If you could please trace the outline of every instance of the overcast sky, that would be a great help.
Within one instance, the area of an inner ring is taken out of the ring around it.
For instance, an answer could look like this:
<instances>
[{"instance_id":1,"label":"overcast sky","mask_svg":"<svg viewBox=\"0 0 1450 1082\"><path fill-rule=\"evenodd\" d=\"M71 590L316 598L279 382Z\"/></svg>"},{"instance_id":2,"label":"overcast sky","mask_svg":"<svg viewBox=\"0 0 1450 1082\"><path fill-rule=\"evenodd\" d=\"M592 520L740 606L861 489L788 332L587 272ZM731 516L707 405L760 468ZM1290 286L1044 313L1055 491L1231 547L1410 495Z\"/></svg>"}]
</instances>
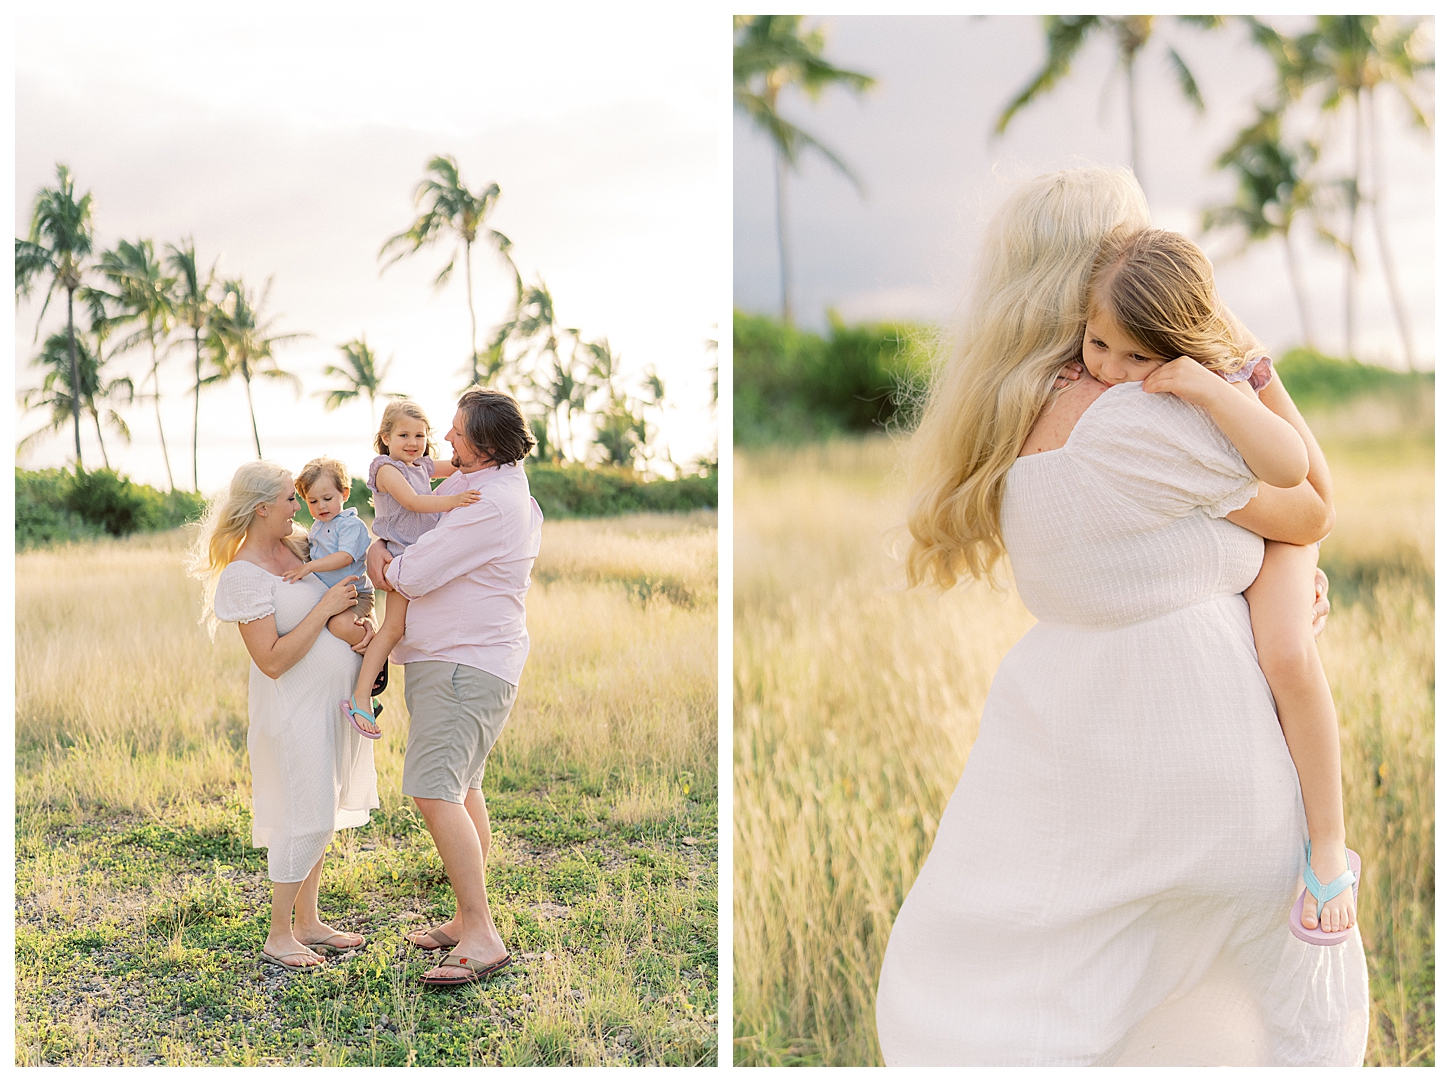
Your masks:
<instances>
[{"instance_id":1,"label":"overcast sky","mask_svg":"<svg viewBox=\"0 0 1450 1082\"><path fill-rule=\"evenodd\" d=\"M93 192L98 242L152 238L158 247L194 235L200 259L260 289L271 276L276 330L315 336L277 349L281 365L305 381L301 400L280 384L253 383L263 452L294 470L316 455L339 456L360 476L370 458L371 424L366 404L324 414L317 392L331 384L321 369L340 360L338 344L363 334L377 354L396 358L385 387L422 401L440 435L448 426L468 355L469 328L462 271L440 292L430 284L451 253L445 244L425 249L379 275L378 248L414 218L413 191L433 154L454 154L471 189L496 181L503 191L489 224L513 239L515 260L527 280L541 275L554 295L560 321L592 338L607 336L631 381L653 365L666 385L665 443L679 463L711 452L715 437L707 345L727 304L720 222L728 197L718 179L718 122L723 94L723 19L676 15L654 30L607 11L506 12L470 5L394 8L391 14L271 2L230 9L152 3L141 8L113 5L25 6L16 23L15 229L25 237L37 188L54 183L56 162L70 166L80 192ZM204 390L201 400L201 487L214 491L253 453L242 387ZM163 422L178 484L190 484L189 348L163 363ZM112 463L139 480L165 483L154 417L149 404L125 410L133 443L106 437ZM492 251L475 247L474 276L480 335L506 316L513 283ZM17 388L33 387L37 299L16 312ZM69 431L47 440L19 464L36 468L69 462ZM93 435L82 434L87 467L101 464ZM53 304L42 333L63 326L64 304ZM16 417L19 436L44 423L39 413ZM139 352L121 367L139 376L150 362Z\"/></svg>"},{"instance_id":2,"label":"overcast sky","mask_svg":"<svg viewBox=\"0 0 1450 1082\"><path fill-rule=\"evenodd\" d=\"M879 85L859 98L835 88L814 104L792 90L782 95L782 111L849 162L868 190L865 198L817 156L788 181L789 232L794 248L797 321L820 329L832 307L848 321L892 318L938 320L951 311L970 267L984 219L1010 180L1076 164L1129 164L1123 77L1110 78L1116 55L1110 37L1098 37L1082 50L1067 78L1016 117L1003 138L991 137L996 117L1043 63L1045 51L1040 19L1023 16L839 16L806 20L827 27L826 56L836 65L874 75ZM1272 88L1272 69L1238 28L1206 33L1161 16L1138 68L1144 185L1157 225L1190 233L1209 251L1222 295L1272 349L1300 342L1300 325L1279 243L1261 243L1243 254L1237 236L1201 234L1202 208L1233 199L1234 181L1211 164ZM1428 365L1433 352L1433 141L1426 132L1410 130L1406 111L1389 90L1381 90L1380 113L1387 166L1385 200L1391 247L1411 320L1418 365ZM736 304L747 311L776 313L780 306L772 159L767 139L737 115L734 148L734 291ZM1343 345L1343 261L1313 236L1307 220L1292 238L1303 261L1317 345L1332 353ZM1363 359L1403 364L1370 222L1360 215L1359 353ZM1183 99L1166 63L1166 43L1175 45L1199 81L1208 112L1200 118ZM1343 125L1329 124L1323 130L1326 164L1342 169L1349 159ZM1320 118L1309 108L1297 114L1305 134ZM1279 20L1286 31L1304 23Z\"/></svg>"}]
</instances>

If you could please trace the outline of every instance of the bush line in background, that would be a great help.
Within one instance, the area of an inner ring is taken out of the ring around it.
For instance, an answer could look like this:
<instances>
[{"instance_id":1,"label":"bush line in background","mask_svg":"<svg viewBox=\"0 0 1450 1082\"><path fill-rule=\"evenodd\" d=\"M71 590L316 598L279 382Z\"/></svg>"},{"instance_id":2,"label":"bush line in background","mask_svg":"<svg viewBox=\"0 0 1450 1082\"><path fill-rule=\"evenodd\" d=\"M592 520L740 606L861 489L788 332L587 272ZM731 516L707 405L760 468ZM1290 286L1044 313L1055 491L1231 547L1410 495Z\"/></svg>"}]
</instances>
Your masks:
<instances>
[{"instance_id":1,"label":"bush line in background","mask_svg":"<svg viewBox=\"0 0 1450 1082\"><path fill-rule=\"evenodd\" d=\"M773 317L736 312L734 318L734 435L738 447L802 443L840 435L878 431L904 419L912 397L922 392L928 377L936 333L932 328L905 323L845 324L832 312L827 337L788 326ZM1363 394L1405 399L1433 388L1433 372L1407 372L1331 357L1306 348L1295 348L1274 360L1285 386L1301 408L1311 410L1335 407Z\"/></svg>"},{"instance_id":2,"label":"bush line in background","mask_svg":"<svg viewBox=\"0 0 1450 1082\"><path fill-rule=\"evenodd\" d=\"M16 470L16 551L62 543L174 529L200 518L206 503L201 495L179 490L168 493L133 481L110 470L74 473L65 469ZM718 472L669 480L648 480L629 468L587 468L582 465L528 464L526 468L533 493L547 518L599 517L645 511L671 512L717 507ZM354 477L347 504L369 521L372 516L370 493L364 481ZM297 519L305 526L312 522L304 506Z\"/></svg>"}]
</instances>

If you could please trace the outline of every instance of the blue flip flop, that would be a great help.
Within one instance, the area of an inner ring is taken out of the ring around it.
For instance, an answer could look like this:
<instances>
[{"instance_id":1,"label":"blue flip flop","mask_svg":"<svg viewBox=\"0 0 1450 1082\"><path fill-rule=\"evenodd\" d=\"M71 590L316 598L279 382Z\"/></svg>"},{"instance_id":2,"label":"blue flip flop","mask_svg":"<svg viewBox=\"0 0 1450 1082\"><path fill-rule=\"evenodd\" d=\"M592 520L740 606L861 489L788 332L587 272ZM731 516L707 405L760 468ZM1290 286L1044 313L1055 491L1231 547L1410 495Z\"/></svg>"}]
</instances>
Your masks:
<instances>
[{"instance_id":1,"label":"blue flip flop","mask_svg":"<svg viewBox=\"0 0 1450 1082\"><path fill-rule=\"evenodd\" d=\"M340 701L340 706L352 726L359 734L368 739L375 740L381 737L381 731L370 732L359 725L356 718L360 715L377 726L376 713L381 713L381 704L372 703L375 713L371 713L356 706L354 696L350 696L348 700Z\"/></svg>"},{"instance_id":2,"label":"blue flip flop","mask_svg":"<svg viewBox=\"0 0 1450 1082\"><path fill-rule=\"evenodd\" d=\"M1301 892L1291 912L1289 920L1291 932L1302 941L1316 946L1330 946L1339 944L1349 938L1354 926L1335 933L1325 933L1317 925L1314 929L1305 928L1302 923L1303 910L1311 894L1317 902L1316 918L1321 917L1324 904L1347 889L1351 889L1356 902L1361 868L1361 858L1353 851L1346 849L1348 870L1333 880L1327 885L1321 884L1308 862L1312 854L1312 845L1306 844L1306 865L1304 873L1305 891Z\"/></svg>"}]
</instances>

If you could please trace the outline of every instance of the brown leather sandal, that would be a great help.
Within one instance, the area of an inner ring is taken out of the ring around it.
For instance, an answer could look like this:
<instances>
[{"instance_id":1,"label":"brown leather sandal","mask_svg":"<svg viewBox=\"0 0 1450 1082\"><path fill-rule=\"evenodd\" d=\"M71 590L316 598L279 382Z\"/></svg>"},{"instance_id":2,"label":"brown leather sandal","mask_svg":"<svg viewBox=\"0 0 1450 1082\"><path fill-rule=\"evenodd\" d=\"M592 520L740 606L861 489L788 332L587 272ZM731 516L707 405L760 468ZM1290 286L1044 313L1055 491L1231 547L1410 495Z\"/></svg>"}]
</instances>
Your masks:
<instances>
[{"instance_id":1,"label":"brown leather sandal","mask_svg":"<svg viewBox=\"0 0 1450 1082\"><path fill-rule=\"evenodd\" d=\"M429 929L408 931L404 936L405 940L411 945L418 949L428 951L443 949L447 950L458 946L458 941L442 931L442 926ZM412 937L424 935L432 937L436 945L431 947L425 946Z\"/></svg>"},{"instance_id":2,"label":"brown leather sandal","mask_svg":"<svg viewBox=\"0 0 1450 1082\"><path fill-rule=\"evenodd\" d=\"M453 987L477 982L484 977L508 966L512 960L511 955L507 953L500 959L487 964L468 959L455 951L451 952L439 963L439 967L450 966L466 969L469 975L461 977L430 977L426 975L420 977L420 983L429 987Z\"/></svg>"}]
</instances>

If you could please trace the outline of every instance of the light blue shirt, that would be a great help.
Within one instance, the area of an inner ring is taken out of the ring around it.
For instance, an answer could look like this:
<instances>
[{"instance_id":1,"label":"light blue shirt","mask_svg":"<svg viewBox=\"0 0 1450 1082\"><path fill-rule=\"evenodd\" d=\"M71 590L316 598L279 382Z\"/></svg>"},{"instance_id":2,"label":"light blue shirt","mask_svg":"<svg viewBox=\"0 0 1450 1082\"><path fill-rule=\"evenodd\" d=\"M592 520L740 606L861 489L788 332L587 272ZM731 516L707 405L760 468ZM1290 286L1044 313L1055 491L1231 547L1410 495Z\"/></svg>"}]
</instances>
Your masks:
<instances>
[{"instance_id":1,"label":"light blue shirt","mask_svg":"<svg viewBox=\"0 0 1450 1082\"><path fill-rule=\"evenodd\" d=\"M335 585L348 575L361 576L356 584L359 594L373 592L366 575L365 556L371 540L367 525L357 515L356 509L347 508L327 522L315 521L308 534L310 560L318 560L338 552L345 552L354 558L350 565L340 570L313 573L328 587Z\"/></svg>"}]
</instances>

